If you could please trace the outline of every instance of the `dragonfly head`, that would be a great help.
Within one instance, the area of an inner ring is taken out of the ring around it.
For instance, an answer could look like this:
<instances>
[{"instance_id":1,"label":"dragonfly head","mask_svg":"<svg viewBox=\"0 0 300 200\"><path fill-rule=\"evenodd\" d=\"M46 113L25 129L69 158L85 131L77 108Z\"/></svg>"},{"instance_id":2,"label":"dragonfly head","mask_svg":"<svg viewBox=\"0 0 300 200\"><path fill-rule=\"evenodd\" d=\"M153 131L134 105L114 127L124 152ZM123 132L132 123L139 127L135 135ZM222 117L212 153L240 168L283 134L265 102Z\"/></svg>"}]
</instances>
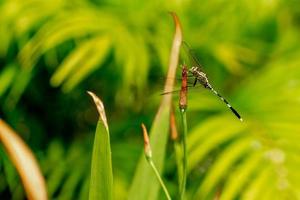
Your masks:
<instances>
[{"instance_id":1,"label":"dragonfly head","mask_svg":"<svg viewBox=\"0 0 300 200\"><path fill-rule=\"evenodd\" d=\"M198 67L191 67L190 72L193 73L197 72L198 71Z\"/></svg>"},{"instance_id":2,"label":"dragonfly head","mask_svg":"<svg viewBox=\"0 0 300 200\"><path fill-rule=\"evenodd\" d=\"M201 71L202 70L198 67L191 67L191 69L189 70L193 75L199 82L201 84L206 88L211 88L210 83L209 85L208 79L205 73Z\"/></svg>"}]
</instances>

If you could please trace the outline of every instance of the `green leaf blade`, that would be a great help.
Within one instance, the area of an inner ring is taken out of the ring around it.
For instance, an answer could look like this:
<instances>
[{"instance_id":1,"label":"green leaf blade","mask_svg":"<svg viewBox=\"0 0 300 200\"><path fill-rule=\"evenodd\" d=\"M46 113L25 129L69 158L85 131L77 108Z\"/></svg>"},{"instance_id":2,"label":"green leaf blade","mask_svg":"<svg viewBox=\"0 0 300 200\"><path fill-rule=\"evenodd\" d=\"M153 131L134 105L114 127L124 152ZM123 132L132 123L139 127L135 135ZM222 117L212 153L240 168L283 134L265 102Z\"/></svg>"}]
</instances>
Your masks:
<instances>
[{"instance_id":1,"label":"green leaf blade","mask_svg":"<svg viewBox=\"0 0 300 200\"><path fill-rule=\"evenodd\" d=\"M143 155L142 155L139 162L133 181L129 194L128 199L146 199L150 200L153 199L157 199L157 195L159 187L159 185L153 172ZM150 132L151 137L150 140L153 155L153 159L158 170L160 173L162 170L164 157L165 155L165 150L167 142L167 138L169 129L169 114L170 110L168 106L162 108L157 115Z\"/></svg>"},{"instance_id":2,"label":"green leaf blade","mask_svg":"<svg viewBox=\"0 0 300 200\"><path fill-rule=\"evenodd\" d=\"M110 138L103 104L97 96L90 92L88 93L92 96L97 108L100 115L96 131L94 142L92 155L91 172L90 186L89 197L90 200L100 200L98 199L113 200L113 181L112 164L111 157Z\"/></svg>"},{"instance_id":3,"label":"green leaf blade","mask_svg":"<svg viewBox=\"0 0 300 200\"><path fill-rule=\"evenodd\" d=\"M150 143L152 147L153 161L157 168L159 173L161 173L163 166L164 162L165 152L170 125L169 125L171 106L172 95L164 95L162 100L158 111L154 120L150 133ZM131 200L153 200L158 199L159 189L159 184L156 179L155 176L150 168L143 155L142 155L139 161L137 169L129 192L128 199ZM178 63L181 41L182 43L182 35L181 26L178 18L175 13L171 13L173 17L175 24L175 31L172 48L170 56L169 68L168 73L168 77L175 77L176 70ZM172 91L174 83L174 78L172 79L167 79L165 85L164 91Z\"/></svg>"}]
</instances>

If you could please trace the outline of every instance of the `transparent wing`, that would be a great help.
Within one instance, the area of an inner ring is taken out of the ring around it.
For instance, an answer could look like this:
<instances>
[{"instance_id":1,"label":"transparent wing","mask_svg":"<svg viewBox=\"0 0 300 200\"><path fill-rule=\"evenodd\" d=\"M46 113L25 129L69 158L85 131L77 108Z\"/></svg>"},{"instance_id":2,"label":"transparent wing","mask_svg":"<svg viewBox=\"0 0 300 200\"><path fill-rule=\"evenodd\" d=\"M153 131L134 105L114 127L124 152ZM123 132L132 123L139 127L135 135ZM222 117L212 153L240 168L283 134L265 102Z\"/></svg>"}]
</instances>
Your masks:
<instances>
[{"instance_id":1,"label":"transparent wing","mask_svg":"<svg viewBox=\"0 0 300 200\"><path fill-rule=\"evenodd\" d=\"M198 67L202 72L203 70L203 68L201 64L200 63L200 62L196 56L196 55L193 49L191 49L189 45L184 41L182 42L182 46L183 44L185 55L186 53L185 57L187 57L190 63L189 63L191 67Z\"/></svg>"},{"instance_id":2,"label":"transparent wing","mask_svg":"<svg viewBox=\"0 0 300 200\"><path fill-rule=\"evenodd\" d=\"M198 85L194 86L191 84L192 85L188 85L187 87L190 92L190 90L195 91L199 89L199 88L203 88L203 86L202 85ZM181 90L181 88L171 91L169 91L161 93L159 94L161 95L165 95L175 93L179 93Z\"/></svg>"}]
</instances>

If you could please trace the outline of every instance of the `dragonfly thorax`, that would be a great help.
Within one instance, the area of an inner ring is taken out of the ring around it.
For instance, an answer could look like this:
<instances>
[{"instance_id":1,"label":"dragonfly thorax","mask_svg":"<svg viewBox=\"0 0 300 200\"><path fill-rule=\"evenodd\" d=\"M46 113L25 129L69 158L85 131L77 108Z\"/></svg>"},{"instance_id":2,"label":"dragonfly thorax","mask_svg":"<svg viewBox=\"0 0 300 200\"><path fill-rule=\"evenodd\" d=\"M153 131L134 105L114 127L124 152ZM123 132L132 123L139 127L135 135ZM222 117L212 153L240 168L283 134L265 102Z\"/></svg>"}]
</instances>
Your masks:
<instances>
[{"instance_id":1,"label":"dragonfly thorax","mask_svg":"<svg viewBox=\"0 0 300 200\"><path fill-rule=\"evenodd\" d=\"M205 73L201 71L199 67L193 67L189 70L195 78L206 88L210 87L210 85L208 81L207 77Z\"/></svg>"}]
</instances>

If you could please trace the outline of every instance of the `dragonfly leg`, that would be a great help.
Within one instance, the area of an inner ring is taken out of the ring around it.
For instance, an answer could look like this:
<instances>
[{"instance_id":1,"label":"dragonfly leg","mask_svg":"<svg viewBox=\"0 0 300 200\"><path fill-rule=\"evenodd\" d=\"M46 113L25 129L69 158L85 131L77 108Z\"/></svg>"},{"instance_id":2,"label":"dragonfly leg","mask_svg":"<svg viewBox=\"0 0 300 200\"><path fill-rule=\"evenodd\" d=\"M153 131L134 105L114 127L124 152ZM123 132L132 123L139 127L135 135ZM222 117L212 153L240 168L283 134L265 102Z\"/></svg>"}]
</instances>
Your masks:
<instances>
[{"instance_id":1,"label":"dragonfly leg","mask_svg":"<svg viewBox=\"0 0 300 200\"><path fill-rule=\"evenodd\" d=\"M197 82L197 78L195 78L193 85L194 86L195 86Z\"/></svg>"}]
</instances>

